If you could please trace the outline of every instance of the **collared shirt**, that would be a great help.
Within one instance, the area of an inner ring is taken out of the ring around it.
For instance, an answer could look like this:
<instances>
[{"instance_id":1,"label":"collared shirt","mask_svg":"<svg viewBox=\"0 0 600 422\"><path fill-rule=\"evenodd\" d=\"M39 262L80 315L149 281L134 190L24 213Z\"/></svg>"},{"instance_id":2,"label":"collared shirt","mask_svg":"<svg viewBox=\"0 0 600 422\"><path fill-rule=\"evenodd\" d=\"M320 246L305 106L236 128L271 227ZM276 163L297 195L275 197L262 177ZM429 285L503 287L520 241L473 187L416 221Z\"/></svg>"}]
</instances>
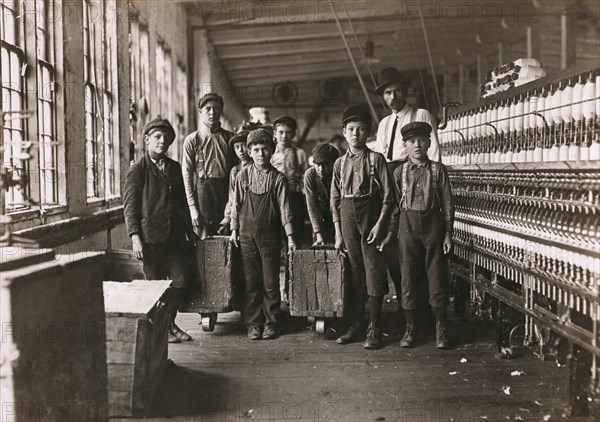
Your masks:
<instances>
[{"instance_id":1,"label":"collared shirt","mask_svg":"<svg viewBox=\"0 0 600 422\"><path fill-rule=\"evenodd\" d=\"M424 109L418 109L413 113L414 107L406 103L405 106L397 113L392 112L390 115L383 118L379 124L377 134L377 140L375 150L382 153L386 158L388 155L388 150L392 135L392 131L394 124L394 119L398 119L392 154L392 161L405 160L408 156L401 132L401 128L405 125L414 121L428 122L432 127L431 140L431 144L428 150L428 157L432 160L441 162L441 151L437 131L437 125L433 117L430 112ZM412 116L414 113L414 120Z\"/></svg>"},{"instance_id":2,"label":"collared shirt","mask_svg":"<svg viewBox=\"0 0 600 422\"><path fill-rule=\"evenodd\" d=\"M367 148L357 154L353 154L350 150L343 156L337 159L334 165L333 174L333 180L331 190L331 211L334 223L340 221L339 207L342 197L361 196L371 193L380 192L382 199L382 214L389 216L392 210L394 203L394 192L391 182L391 178L389 174L386 161L382 154L370 150ZM369 154L373 154L375 183L371 186ZM342 157L346 157L344 167L344 174L341 176L341 169Z\"/></svg>"},{"instance_id":3,"label":"collared shirt","mask_svg":"<svg viewBox=\"0 0 600 422\"><path fill-rule=\"evenodd\" d=\"M282 151L277 148L271 159L271 164L286 177L289 183L290 192L302 192L304 188L303 185L303 176L308 167L308 163L305 151L300 148L292 146Z\"/></svg>"},{"instance_id":4,"label":"collared shirt","mask_svg":"<svg viewBox=\"0 0 600 422\"><path fill-rule=\"evenodd\" d=\"M243 166L249 165L253 163L253 160L249 157L247 157L231 169L230 173L229 182L228 201L225 208L224 213L224 217L220 224L224 226L229 226L231 219L231 213L232 205L235 199L235 180L238 173L239 173Z\"/></svg>"},{"instance_id":5,"label":"collared shirt","mask_svg":"<svg viewBox=\"0 0 600 422\"><path fill-rule=\"evenodd\" d=\"M330 193L332 180L323 180L317 173L315 167L311 167L305 172L304 181L307 208L314 234L323 231L323 221L332 221L332 217L330 207Z\"/></svg>"},{"instance_id":6,"label":"collared shirt","mask_svg":"<svg viewBox=\"0 0 600 422\"><path fill-rule=\"evenodd\" d=\"M150 160L157 166L160 171L164 173L165 171L165 163L166 161L164 157L157 160L149 156Z\"/></svg>"},{"instance_id":7,"label":"collared shirt","mask_svg":"<svg viewBox=\"0 0 600 422\"><path fill-rule=\"evenodd\" d=\"M244 176L247 177L248 188L252 193L261 194L267 192L273 184L273 179L275 179L273 188L275 191L275 195L281 218L281 222L287 235L293 234L292 223L292 216L289 203L289 192L288 183L284 175L271 166L266 170L260 170L254 164L244 166L237 175L235 181L234 201L231 210L231 221L230 226L231 230L239 230L239 225L240 213L245 194L245 185Z\"/></svg>"},{"instance_id":8,"label":"collared shirt","mask_svg":"<svg viewBox=\"0 0 600 422\"><path fill-rule=\"evenodd\" d=\"M198 205L195 195L195 180L202 178L221 178L228 177L231 166L231 154L227 143L233 134L220 126L212 131L205 125L201 122L199 130L192 133L186 137L183 146L183 157L182 168L188 203L190 207Z\"/></svg>"},{"instance_id":9,"label":"collared shirt","mask_svg":"<svg viewBox=\"0 0 600 422\"><path fill-rule=\"evenodd\" d=\"M397 230L399 215L403 209L408 209L416 211L425 211L431 209L441 209L446 226L446 232L452 235L453 230L454 212L454 208L450 183L446 167L440 163L437 164L437 183L435 194L432 185L432 167L430 159L420 164L411 162L410 160L403 165L398 167L394 172L393 178L398 207L393 212L391 230ZM406 178L407 179L406 198L403 198L402 178L403 166L408 166Z\"/></svg>"}]
</instances>

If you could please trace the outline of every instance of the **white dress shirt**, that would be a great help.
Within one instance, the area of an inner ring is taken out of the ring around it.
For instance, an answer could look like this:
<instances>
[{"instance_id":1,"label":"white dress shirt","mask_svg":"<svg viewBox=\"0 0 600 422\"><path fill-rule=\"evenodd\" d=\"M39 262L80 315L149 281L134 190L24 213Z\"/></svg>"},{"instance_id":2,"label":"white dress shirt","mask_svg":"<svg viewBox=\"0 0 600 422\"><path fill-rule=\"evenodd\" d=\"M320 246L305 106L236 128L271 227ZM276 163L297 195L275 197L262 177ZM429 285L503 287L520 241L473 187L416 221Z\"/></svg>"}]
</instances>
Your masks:
<instances>
[{"instance_id":1,"label":"white dress shirt","mask_svg":"<svg viewBox=\"0 0 600 422\"><path fill-rule=\"evenodd\" d=\"M431 144L428 150L428 157L432 160L441 162L441 149L439 143L437 131L437 125L431 113L424 109L418 109L406 103L405 106L397 113L392 112L390 115L383 118L379 124L378 128L376 141L374 146L376 151L382 153L387 158L389 145L391 138L394 119L398 119L392 154L392 161L407 159L407 153L401 133L401 128L405 125L414 121L420 121L429 123L432 127L431 140ZM416 114L412 111L416 109ZM414 114L414 119L410 116Z\"/></svg>"}]
</instances>

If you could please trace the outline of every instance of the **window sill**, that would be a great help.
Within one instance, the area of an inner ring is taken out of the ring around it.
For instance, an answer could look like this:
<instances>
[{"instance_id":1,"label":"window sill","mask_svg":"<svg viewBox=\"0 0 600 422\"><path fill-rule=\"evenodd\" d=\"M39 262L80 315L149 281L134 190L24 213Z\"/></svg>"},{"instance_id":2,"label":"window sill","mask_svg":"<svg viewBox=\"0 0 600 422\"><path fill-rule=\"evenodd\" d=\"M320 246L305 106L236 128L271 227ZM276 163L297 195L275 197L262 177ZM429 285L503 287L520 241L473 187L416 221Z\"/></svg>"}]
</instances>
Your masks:
<instances>
[{"instance_id":1,"label":"window sill","mask_svg":"<svg viewBox=\"0 0 600 422\"><path fill-rule=\"evenodd\" d=\"M36 218L44 219L51 216L62 214L66 214L69 208L65 205L50 205L41 208L29 209L11 212L7 213L6 216L11 218L12 223L25 221L30 220Z\"/></svg>"}]
</instances>

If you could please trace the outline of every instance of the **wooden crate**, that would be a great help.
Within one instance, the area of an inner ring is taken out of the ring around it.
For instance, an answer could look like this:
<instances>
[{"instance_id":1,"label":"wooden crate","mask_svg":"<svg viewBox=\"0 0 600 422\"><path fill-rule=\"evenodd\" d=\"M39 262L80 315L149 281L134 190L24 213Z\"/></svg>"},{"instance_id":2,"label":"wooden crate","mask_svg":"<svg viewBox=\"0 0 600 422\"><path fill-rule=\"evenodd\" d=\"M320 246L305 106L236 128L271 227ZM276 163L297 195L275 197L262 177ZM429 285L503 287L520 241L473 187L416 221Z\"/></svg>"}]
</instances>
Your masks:
<instances>
[{"instance_id":1,"label":"wooden crate","mask_svg":"<svg viewBox=\"0 0 600 422\"><path fill-rule=\"evenodd\" d=\"M107 355L109 416L145 416L150 409L154 397L158 389L167 365L169 316L162 297L171 284L169 280L135 280L130 283L103 282L106 318L106 345Z\"/></svg>"},{"instance_id":2,"label":"wooden crate","mask_svg":"<svg viewBox=\"0 0 600 422\"><path fill-rule=\"evenodd\" d=\"M229 312L234 308L234 300L241 285L241 267L239 251L230 244L228 236L216 236L198 242L195 253L197 270L194 275L194 280L189 297L189 302L182 307L182 312L212 313Z\"/></svg>"},{"instance_id":3,"label":"wooden crate","mask_svg":"<svg viewBox=\"0 0 600 422\"><path fill-rule=\"evenodd\" d=\"M344 258L340 257L334 249L321 248L317 249L296 250L291 254L290 263L290 312L291 316L330 317L343 317L345 290L349 275L349 265Z\"/></svg>"},{"instance_id":4,"label":"wooden crate","mask_svg":"<svg viewBox=\"0 0 600 422\"><path fill-rule=\"evenodd\" d=\"M0 394L2 401L0 420L35 422L49 420L67 420L106 421L108 404L107 385L105 325L102 286L102 253L92 252L64 255L42 262L37 259L48 251L40 250L22 251L24 259L20 268L15 260L11 259L12 270L3 270L0 274L0 318L3 335L0 364ZM28 254L34 254L37 258L31 260Z\"/></svg>"}]
</instances>

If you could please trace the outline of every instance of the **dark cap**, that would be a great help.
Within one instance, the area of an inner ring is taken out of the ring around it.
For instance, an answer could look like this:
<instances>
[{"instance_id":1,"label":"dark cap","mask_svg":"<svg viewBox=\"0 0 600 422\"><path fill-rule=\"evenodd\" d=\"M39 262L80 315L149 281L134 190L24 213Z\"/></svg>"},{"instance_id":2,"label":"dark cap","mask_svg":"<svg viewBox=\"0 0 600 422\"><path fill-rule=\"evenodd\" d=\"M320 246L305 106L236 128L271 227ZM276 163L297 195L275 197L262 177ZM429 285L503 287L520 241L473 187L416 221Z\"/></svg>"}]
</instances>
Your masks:
<instances>
[{"instance_id":1,"label":"dark cap","mask_svg":"<svg viewBox=\"0 0 600 422\"><path fill-rule=\"evenodd\" d=\"M235 144L238 143L242 143L246 144L249 131L246 130L242 130L230 138L229 142L229 146L232 150L233 149Z\"/></svg>"},{"instance_id":2,"label":"dark cap","mask_svg":"<svg viewBox=\"0 0 600 422\"><path fill-rule=\"evenodd\" d=\"M412 122L405 125L401 129L401 134L404 141L416 136L424 136L428 137L432 131L431 125L425 122L420 122Z\"/></svg>"},{"instance_id":3,"label":"dark cap","mask_svg":"<svg viewBox=\"0 0 600 422\"><path fill-rule=\"evenodd\" d=\"M253 144L265 144L271 147L273 152L275 148L275 143L272 136L270 132L263 128L259 128L251 131L248 135L246 145L249 149Z\"/></svg>"},{"instance_id":4,"label":"dark cap","mask_svg":"<svg viewBox=\"0 0 600 422\"><path fill-rule=\"evenodd\" d=\"M289 116L282 116L278 118L272 123L274 129L278 124L285 125L289 127L293 130L297 130L297 123L295 119Z\"/></svg>"},{"instance_id":5,"label":"dark cap","mask_svg":"<svg viewBox=\"0 0 600 422\"><path fill-rule=\"evenodd\" d=\"M176 136L175 131L173 127L167 119L163 119L161 116L157 116L157 117L146 124L143 131L143 136L148 136L157 129L164 131L164 132L171 143L173 142Z\"/></svg>"},{"instance_id":6,"label":"dark cap","mask_svg":"<svg viewBox=\"0 0 600 422\"><path fill-rule=\"evenodd\" d=\"M215 93L208 93L201 97L201 98L198 103L198 108L202 108L208 101L214 101L219 102L222 108L224 106L224 102L222 97Z\"/></svg>"},{"instance_id":7,"label":"dark cap","mask_svg":"<svg viewBox=\"0 0 600 422\"><path fill-rule=\"evenodd\" d=\"M366 104L357 104L349 107L344 110L342 120L342 124L344 125L350 121L360 121L364 123L370 130L371 126L371 114L369 108Z\"/></svg>"},{"instance_id":8,"label":"dark cap","mask_svg":"<svg viewBox=\"0 0 600 422\"><path fill-rule=\"evenodd\" d=\"M378 95L382 95L386 87L392 83L397 82L405 83L407 82L399 70L393 67L389 67L381 70L378 76L378 84L375 90Z\"/></svg>"},{"instance_id":9,"label":"dark cap","mask_svg":"<svg viewBox=\"0 0 600 422\"><path fill-rule=\"evenodd\" d=\"M313 160L314 164L320 164L328 162L333 164L339 156L339 151L332 145L328 143L323 143L318 145L312 150Z\"/></svg>"}]
</instances>

